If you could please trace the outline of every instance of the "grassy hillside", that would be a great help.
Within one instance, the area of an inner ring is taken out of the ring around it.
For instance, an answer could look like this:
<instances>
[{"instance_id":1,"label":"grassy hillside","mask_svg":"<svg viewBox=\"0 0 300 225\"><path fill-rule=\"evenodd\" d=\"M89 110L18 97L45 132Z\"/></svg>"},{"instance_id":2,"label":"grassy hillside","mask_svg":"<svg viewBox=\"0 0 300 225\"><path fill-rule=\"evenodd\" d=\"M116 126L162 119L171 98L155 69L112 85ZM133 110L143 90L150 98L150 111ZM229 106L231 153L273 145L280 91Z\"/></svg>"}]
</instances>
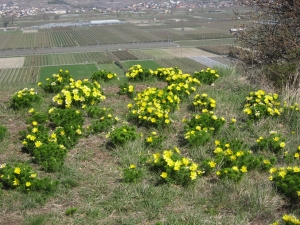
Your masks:
<instances>
[{"instance_id":1,"label":"grassy hillside","mask_svg":"<svg viewBox=\"0 0 300 225\"><path fill-rule=\"evenodd\" d=\"M299 108L294 103L299 103L299 98L290 91L268 100L278 102L278 107L283 109L280 116L271 116L263 108L254 110L248 115L246 110L259 95L261 99L273 90L266 90L264 95L260 90L265 88L251 85L235 68L225 69L219 68L219 78L211 84L197 85L193 82L187 83L189 87L195 87L195 92L190 89L190 93L176 89L181 102L170 110L164 109L162 122L158 127L159 117L154 122L150 119L138 119L133 111L138 105L136 100L126 95L120 95L119 85L123 85L124 81L100 82L102 93L107 98L94 104L100 109L106 108L94 117L88 103L85 108L77 105L75 114L69 120L62 109L56 120L48 109L59 106L52 99L57 94L45 92L46 83L11 87L0 87L0 124L7 129L0 146L0 182L4 185L0 192L0 224L151 224L170 224L174 225L191 224L270 224L281 219L284 214L292 214L299 217L299 197L295 192L282 191L280 184L284 184L290 173L294 175L294 187L300 187L298 166L300 149ZM37 163L38 156L32 157L43 145L58 142L67 130L53 135L57 130L60 122L62 127L79 120L83 119L83 126L73 126L72 142L64 141L74 145L68 148L61 167L53 172L47 171L45 164ZM15 180L5 186L3 172L5 167L12 165L11 176L18 176L24 172L16 170L17 163L28 163L40 178L49 177L53 183L59 181L53 190L34 191L33 186L21 192ZM150 113L171 104L169 97L166 105L143 104L153 95L145 92L146 88L153 87L161 89L172 84L162 80L138 82L127 80L141 96L141 103ZM26 108L14 109L10 107L14 93L26 87L34 89L42 98L40 103L32 101L33 105ZM197 94L207 98L210 103L203 107L213 111L208 118L210 125L200 124L192 126L192 118L200 118L207 115L193 103ZM164 150L173 150L174 163L182 157L195 164L181 164L178 171L173 164L163 164L165 158L170 158ZM121 145L114 142L119 137L130 137L130 129L134 130L135 138ZM290 166L294 171L280 169L287 174L270 173L270 168L281 168ZM106 128L100 132L92 132L93 126L97 121ZM269 139L278 145L265 144L261 147L258 143L268 139L275 131L278 133ZM193 141L187 137L201 130L205 132ZM160 159L163 166L155 168L153 159L154 155ZM79 69L73 67L67 68L70 74L75 76ZM186 176L184 171L192 172L196 164L198 173ZM33 141L26 134L36 135L41 142ZM43 127L49 127L48 134L39 135ZM161 143L151 145L156 137L162 137ZM50 77L54 71L45 70L42 75ZM122 126L118 137L113 135ZM36 111L47 118L36 116ZM217 148L222 148L223 152L218 154ZM250 105L244 106L247 97ZM180 185L184 176L186 183ZM160 94L152 98L160 99ZM34 120L42 121L34 125ZM218 131L215 121L219 121ZM277 107L275 103L268 108ZM38 126L38 131L32 128ZM0 136L5 132L0 130ZM254 94L251 99L250 92ZM186 82L186 78L180 82Z\"/></svg>"}]
</instances>

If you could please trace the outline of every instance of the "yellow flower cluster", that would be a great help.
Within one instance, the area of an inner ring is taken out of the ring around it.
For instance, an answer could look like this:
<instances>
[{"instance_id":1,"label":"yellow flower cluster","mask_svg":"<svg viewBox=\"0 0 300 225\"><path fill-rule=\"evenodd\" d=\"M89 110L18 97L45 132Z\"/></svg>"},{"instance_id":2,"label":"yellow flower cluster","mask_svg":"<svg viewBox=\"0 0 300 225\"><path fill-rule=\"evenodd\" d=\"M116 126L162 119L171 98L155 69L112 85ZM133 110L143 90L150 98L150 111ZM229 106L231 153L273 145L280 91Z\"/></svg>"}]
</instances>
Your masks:
<instances>
[{"instance_id":1,"label":"yellow flower cluster","mask_svg":"<svg viewBox=\"0 0 300 225\"><path fill-rule=\"evenodd\" d=\"M20 90L17 92L16 93L18 98L22 98L23 96L32 95L32 96L37 94L37 92L35 92L34 88L29 88L31 89L25 88L21 90Z\"/></svg>"},{"instance_id":2,"label":"yellow flower cluster","mask_svg":"<svg viewBox=\"0 0 300 225\"><path fill-rule=\"evenodd\" d=\"M201 94L201 95L199 94L195 95L194 98L193 104L194 108L198 109L202 109L213 110L216 106L216 100L212 98L211 98L205 93Z\"/></svg>"},{"instance_id":3,"label":"yellow flower cluster","mask_svg":"<svg viewBox=\"0 0 300 225\"><path fill-rule=\"evenodd\" d=\"M175 68L169 67L171 68L158 68L154 73L160 81L161 80L166 81L167 76L168 77L171 77L177 74L182 74L182 70L178 69L179 68Z\"/></svg>"},{"instance_id":4,"label":"yellow flower cluster","mask_svg":"<svg viewBox=\"0 0 300 225\"><path fill-rule=\"evenodd\" d=\"M61 92L54 96L52 100L60 106L67 108L69 108L74 105L77 106L81 106L84 108L88 104L93 105L98 102L105 99L105 97L101 92L101 87L99 83L95 81L92 83L87 80L89 79L74 81L71 77L69 85L64 88Z\"/></svg>"},{"instance_id":5,"label":"yellow flower cluster","mask_svg":"<svg viewBox=\"0 0 300 225\"><path fill-rule=\"evenodd\" d=\"M281 107L281 104L278 100L278 94L274 93L275 94L267 93L263 90L259 90L255 92L250 92L249 96L246 97L246 101L245 103L243 112L249 116L255 119L258 119L264 116L280 116L284 110L284 109L285 108Z\"/></svg>"},{"instance_id":6,"label":"yellow flower cluster","mask_svg":"<svg viewBox=\"0 0 300 225\"><path fill-rule=\"evenodd\" d=\"M140 124L149 125L161 125L168 124L172 121L169 117L169 113L173 110L177 108L180 102L179 96L173 94L172 92L168 92L163 89L152 88L148 88L143 91L139 93L135 99L134 97L135 103L134 105L130 104L127 106L130 110L130 116L138 120Z\"/></svg>"},{"instance_id":7,"label":"yellow flower cluster","mask_svg":"<svg viewBox=\"0 0 300 225\"><path fill-rule=\"evenodd\" d=\"M142 76L142 75L145 71L142 67L141 65L133 65L128 71L127 73L126 71L126 77L133 79L138 78L136 77ZM149 69L150 70L146 72L150 72L150 74L154 74L154 72L153 71Z\"/></svg>"},{"instance_id":8,"label":"yellow flower cluster","mask_svg":"<svg viewBox=\"0 0 300 225\"><path fill-rule=\"evenodd\" d=\"M284 214L282 218L285 222L289 224L298 225L300 224L300 220L296 218L296 217L292 215Z\"/></svg>"},{"instance_id":9,"label":"yellow flower cluster","mask_svg":"<svg viewBox=\"0 0 300 225\"><path fill-rule=\"evenodd\" d=\"M162 172L160 176L165 179L175 179L176 181L176 175L180 173L184 173L185 176L188 176L191 181L196 180L197 176L203 174L204 172L200 170L198 165L189 158L185 157L181 155L179 150L175 146L174 150L165 150L164 149L163 154L157 153L153 154L151 160L150 158L150 162L154 163L154 166L158 165L163 167L166 170Z\"/></svg>"}]
</instances>

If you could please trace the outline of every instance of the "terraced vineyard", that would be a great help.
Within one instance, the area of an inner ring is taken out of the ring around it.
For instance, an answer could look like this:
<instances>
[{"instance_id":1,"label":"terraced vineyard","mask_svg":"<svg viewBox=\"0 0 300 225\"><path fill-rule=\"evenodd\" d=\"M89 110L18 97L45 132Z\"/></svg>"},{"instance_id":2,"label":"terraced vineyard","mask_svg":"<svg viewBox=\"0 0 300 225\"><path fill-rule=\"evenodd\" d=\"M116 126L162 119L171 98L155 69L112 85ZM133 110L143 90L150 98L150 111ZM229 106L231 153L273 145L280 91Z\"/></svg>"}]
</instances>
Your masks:
<instances>
[{"instance_id":1,"label":"terraced vineyard","mask_svg":"<svg viewBox=\"0 0 300 225\"><path fill-rule=\"evenodd\" d=\"M134 24L108 25L104 26L78 27L70 27L67 29L46 29L31 33L24 33L20 31L0 32L0 50L17 49L48 48L54 48L80 46L114 44L135 43L162 42L170 40L174 41L210 39L233 37L228 33L231 26L229 20L210 21L208 25L207 20L191 18L193 19L176 22L173 20L165 20L162 25L144 26L137 26Z\"/></svg>"},{"instance_id":2,"label":"terraced vineyard","mask_svg":"<svg viewBox=\"0 0 300 225\"><path fill-rule=\"evenodd\" d=\"M0 85L6 85L20 83L24 83L37 82L40 72L40 68L38 67L22 67L24 68L20 68L6 69L0 70Z\"/></svg>"}]
</instances>

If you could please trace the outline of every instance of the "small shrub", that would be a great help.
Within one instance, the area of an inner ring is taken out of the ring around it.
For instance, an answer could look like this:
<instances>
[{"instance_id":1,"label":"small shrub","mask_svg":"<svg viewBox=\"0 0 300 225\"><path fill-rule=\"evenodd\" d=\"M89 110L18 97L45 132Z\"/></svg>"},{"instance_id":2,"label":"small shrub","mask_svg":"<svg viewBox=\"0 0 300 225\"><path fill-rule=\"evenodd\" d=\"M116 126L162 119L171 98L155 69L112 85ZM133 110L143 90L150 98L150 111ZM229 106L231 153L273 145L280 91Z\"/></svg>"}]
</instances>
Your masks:
<instances>
[{"instance_id":1,"label":"small shrub","mask_svg":"<svg viewBox=\"0 0 300 225\"><path fill-rule=\"evenodd\" d=\"M14 164L16 165L4 164L0 165L0 184L1 182L4 188L12 189L16 189L24 192L33 191L44 191L49 193L54 191L55 190L58 183L58 182L46 177L47 178L41 178L43 179L38 178L37 174L29 165L20 163Z\"/></svg>"},{"instance_id":2,"label":"small shrub","mask_svg":"<svg viewBox=\"0 0 300 225\"><path fill-rule=\"evenodd\" d=\"M259 120L260 118L269 117L273 117L280 116L284 110L278 98L279 97L277 93L271 94L272 93L267 94L264 90L259 90L255 92L250 92L250 93L246 98L246 99L243 112L252 120Z\"/></svg>"},{"instance_id":3,"label":"small shrub","mask_svg":"<svg viewBox=\"0 0 300 225\"><path fill-rule=\"evenodd\" d=\"M135 183L140 180L141 180L142 176L143 178L143 173L142 169L138 168L137 167L137 166L133 164L132 163L129 167L124 169L123 172L124 182L129 183Z\"/></svg>"},{"instance_id":4,"label":"small shrub","mask_svg":"<svg viewBox=\"0 0 300 225\"><path fill-rule=\"evenodd\" d=\"M119 85L119 94L122 95L126 95L130 98L132 99L135 95L135 90L134 86L129 84L130 83L125 82L124 84Z\"/></svg>"},{"instance_id":5,"label":"small shrub","mask_svg":"<svg viewBox=\"0 0 300 225\"><path fill-rule=\"evenodd\" d=\"M112 80L119 79L116 73L107 72L106 70L100 70L92 74L91 79L93 81L101 82L102 81L107 82Z\"/></svg>"},{"instance_id":6,"label":"small shrub","mask_svg":"<svg viewBox=\"0 0 300 225\"><path fill-rule=\"evenodd\" d=\"M156 77L153 76L154 72L150 69L143 69L141 65L133 65L126 73L126 77L131 81L143 81L152 80Z\"/></svg>"},{"instance_id":7,"label":"small shrub","mask_svg":"<svg viewBox=\"0 0 300 225\"><path fill-rule=\"evenodd\" d=\"M32 107L32 106L41 102L42 98L37 92L35 92L34 88L29 88L31 89L25 88L21 90L20 90L14 94L11 98L11 100L10 107L16 110L20 110L19 109Z\"/></svg>"},{"instance_id":8,"label":"small shrub","mask_svg":"<svg viewBox=\"0 0 300 225\"><path fill-rule=\"evenodd\" d=\"M181 155L179 150L175 146L174 150L164 150L162 154L158 152L153 154L148 161L150 168L160 174L160 178L162 182L171 183L178 185L184 185L182 186L188 185L194 182L197 178L199 176L203 173L200 169L198 165L190 159Z\"/></svg>"},{"instance_id":9,"label":"small shrub","mask_svg":"<svg viewBox=\"0 0 300 225\"><path fill-rule=\"evenodd\" d=\"M191 108L194 110L201 111L204 109L208 110L209 111L213 111L215 109L216 105L216 100L212 98L211 98L205 93L201 94L196 94L194 97L193 103Z\"/></svg>"},{"instance_id":10,"label":"small shrub","mask_svg":"<svg viewBox=\"0 0 300 225\"><path fill-rule=\"evenodd\" d=\"M280 134L279 133L275 131L271 131L268 137L266 137L260 136L256 141L256 145L253 147L257 150L265 151L268 150L277 154L278 153L280 153L285 147L285 138L282 138Z\"/></svg>"},{"instance_id":11,"label":"small shrub","mask_svg":"<svg viewBox=\"0 0 300 225\"><path fill-rule=\"evenodd\" d=\"M289 166L290 167L282 167L278 168L274 167L270 169L270 174L271 174L269 178L274 184L279 192L281 193L291 200L296 202L300 200L300 169L297 165L293 167Z\"/></svg>"},{"instance_id":12,"label":"small shrub","mask_svg":"<svg viewBox=\"0 0 300 225\"><path fill-rule=\"evenodd\" d=\"M219 118L211 111L206 110L202 110L202 114L196 114L188 121L185 119L182 120L187 124L184 127L184 137L188 144L192 146L199 146L203 145L209 141L212 135L217 133L225 123L225 119L223 117Z\"/></svg>"},{"instance_id":13,"label":"small shrub","mask_svg":"<svg viewBox=\"0 0 300 225\"><path fill-rule=\"evenodd\" d=\"M144 142L147 147L152 148L161 148L162 146L163 141L167 138L166 137L158 134L158 133L153 131L148 137L144 139Z\"/></svg>"},{"instance_id":14,"label":"small shrub","mask_svg":"<svg viewBox=\"0 0 300 225\"><path fill-rule=\"evenodd\" d=\"M135 127L131 127L127 125L123 125L123 126L116 128L111 132L108 135L110 142L115 146L120 146L124 145L130 141L137 139L138 135L136 132L136 131Z\"/></svg>"},{"instance_id":15,"label":"small shrub","mask_svg":"<svg viewBox=\"0 0 300 225\"><path fill-rule=\"evenodd\" d=\"M45 83L39 82L38 85L39 86L46 92L49 93L57 93L61 91L66 85L69 85L71 77L70 73L67 71L69 70L63 71L60 69L58 74L53 74L52 77L48 78L46 78L46 82Z\"/></svg>"},{"instance_id":16,"label":"small shrub","mask_svg":"<svg viewBox=\"0 0 300 225\"><path fill-rule=\"evenodd\" d=\"M219 77L218 72L217 70L213 70L209 68L205 69L207 70L202 70L198 72L194 72L193 77L197 78L201 83L209 85L213 84Z\"/></svg>"},{"instance_id":17,"label":"small shrub","mask_svg":"<svg viewBox=\"0 0 300 225\"><path fill-rule=\"evenodd\" d=\"M61 92L54 96L52 100L55 103L61 108L80 107L84 108L90 105L94 105L99 102L100 102L105 99L105 97L102 93L101 87L99 83L95 81L92 83L87 79L74 81L71 77L70 81L70 84L62 89Z\"/></svg>"}]
</instances>

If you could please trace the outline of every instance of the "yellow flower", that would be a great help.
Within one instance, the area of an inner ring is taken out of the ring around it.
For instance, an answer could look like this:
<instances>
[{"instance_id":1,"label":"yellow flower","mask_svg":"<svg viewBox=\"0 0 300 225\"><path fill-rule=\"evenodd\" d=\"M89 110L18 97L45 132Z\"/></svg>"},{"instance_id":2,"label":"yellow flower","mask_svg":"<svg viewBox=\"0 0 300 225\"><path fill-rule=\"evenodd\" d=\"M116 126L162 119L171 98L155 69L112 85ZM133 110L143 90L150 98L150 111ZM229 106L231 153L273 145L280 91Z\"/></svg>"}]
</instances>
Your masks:
<instances>
[{"instance_id":1,"label":"yellow flower","mask_svg":"<svg viewBox=\"0 0 300 225\"><path fill-rule=\"evenodd\" d=\"M25 185L26 187L30 187L31 186L31 182L26 182Z\"/></svg>"},{"instance_id":2,"label":"yellow flower","mask_svg":"<svg viewBox=\"0 0 300 225\"><path fill-rule=\"evenodd\" d=\"M79 128L78 130L77 128L76 133L80 135L81 134L82 134L81 130Z\"/></svg>"},{"instance_id":3,"label":"yellow flower","mask_svg":"<svg viewBox=\"0 0 300 225\"><path fill-rule=\"evenodd\" d=\"M37 126L38 123L35 121L33 121L32 124L33 126Z\"/></svg>"},{"instance_id":4,"label":"yellow flower","mask_svg":"<svg viewBox=\"0 0 300 225\"><path fill-rule=\"evenodd\" d=\"M192 172L191 170L190 175L191 180L195 180L197 176L197 172L193 171Z\"/></svg>"},{"instance_id":5,"label":"yellow flower","mask_svg":"<svg viewBox=\"0 0 300 225\"><path fill-rule=\"evenodd\" d=\"M33 133L37 133L38 132L38 128L34 127L32 130Z\"/></svg>"},{"instance_id":6,"label":"yellow flower","mask_svg":"<svg viewBox=\"0 0 300 225\"><path fill-rule=\"evenodd\" d=\"M220 141L219 140L215 140L215 144L216 146L220 145Z\"/></svg>"},{"instance_id":7,"label":"yellow flower","mask_svg":"<svg viewBox=\"0 0 300 225\"><path fill-rule=\"evenodd\" d=\"M20 174L21 173L21 169L18 167L17 166L14 170L15 175L16 174Z\"/></svg>"},{"instance_id":8,"label":"yellow flower","mask_svg":"<svg viewBox=\"0 0 300 225\"><path fill-rule=\"evenodd\" d=\"M129 168L131 169L135 169L136 168L135 164L131 164Z\"/></svg>"},{"instance_id":9,"label":"yellow flower","mask_svg":"<svg viewBox=\"0 0 300 225\"><path fill-rule=\"evenodd\" d=\"M162 172L160 176L165 179L166 177L167 179L168 174L166 172Z\"/></svg>"},{"instance_id":10,"label":"yellow flower","mask_svg":"<svg viewBox=\"0 0 300 225\"><path fill-rule=\"evenodd\" d=\"M241 170L240 168L241 172L246 173L247 171L247 167L246 166L242 166Z\"/></svg>"},{"instance_id":11,"label":"yellow flower","mask_svg":"<svg viewBox=\"0 0 300 225\"><path fill-rule=\"evenodd\" d=\"M271 174L276 172L277 170L278 169L274 167L270 169L269 172L270 174L271 172Z\"/></svg>"},{"instance_id":12,"label":"yellow flower","mask_svg":"<svg viewBox=\"0 0 300 225\"><path fill-rule=\"evenodd\" d=\"M30 178L36 178L37 174L34 173L30 175Z\"/></svg>"},{"instance_id":13,"label":"yellow flower","mask_svg":"<svg viewBox=\"0 0 300 225\"><path fill-rule=\"evenodd\" d=\"M239 170L237 166L234 166L231 168L235 171L239 171Z\"/></svg>"},{"instance_id":14,"label":"yellow flower","mask_svg":"<svg viewBox=\"0 0 300 225\"><path fill-rule=\"evenodd\" d=\"M15 178L14 177L13 185L15 186L19 185L19 180Z\"/></svg>"},{"instance_id":15,"label":"yellow flower","mask_svg":"<svg viewBox=\"0 0 300 225\"><path fill-rule=\"evenodd\" d=\"M231 120L232 123L235 123L236 121L235 117L234 119L233 117Z\"/></svg>"},{"instance_id":16,"label":"yellow flower","mask_svg":"<svg viewBox=\"0 0 300 225\"><path fill-rule=\"evenodd\" d=\"M192 163L191 167L190 165L190 170L192 171L196 171L198 167L199 166L195 163Z\"/></svg>"},{"instance_id":17,"label":"yellow flower","mask_svg":"<svg viewBox=\"0 0 300 225\"><path fill-rule=\"evenodd\" d=\"M27 112L32 113L34 112L34 108L32 108Z\"/></svg>"},{"instance_id":18,"label":"yellow flower","mask_svg":"<svg viewBox=\"0 0 300 225\"><path fill-rule=\"evenodd\" d=\"M218 176L222 173L219 171L217 171L216 174Z\"/></svg>"},{"instance_id":19,"label":"yellow flower","mask_svg":"<svg viewBox=\"0 0 300 225\"><path fill-rule=\"evenodd\" d=\"M42 142L38 141L35 142L35 147L38 148L42 145Z\"/></svg>"},{"instance_id":20,"label":"yellow flower","mask_svg":"<svg viewBox=\"0 0 300 225\"><path fill-rule=\"evenodd\" d=\"M213 161L211 161L208 163L211 168L214 168L216 165L217 164Z\"/></svg>"},{"instance_id":21,"label":"yellow flower","mask_svg":"<svg viewBox=\"0 0 300 225\"><path fill-rule=\"evenodd\" d=\"M150 142L150 144L153 140L153 138L151 136L147 138L147 142Z\"/></svg>"},{"instance_id":22,"label":"yellow flower","mask_svg":"<svg viewBox=\"0 0 300 225\"><path fill-rule=\"evenodd\" d=\"M282 177L283 179L287 173L285 170L283 170L279 172L278 175Z\"/></svg>"},{"instance_id":23,"label":"yellow flower","mask_svg":"<svg viewBox=\"0 0 300 225\"><path fill-rule=\"evenodd\" d=\"M281 142L280 145L281 148L284 148L285 147L285 143L283 142Z\"/></svg>"}]
</instances>

